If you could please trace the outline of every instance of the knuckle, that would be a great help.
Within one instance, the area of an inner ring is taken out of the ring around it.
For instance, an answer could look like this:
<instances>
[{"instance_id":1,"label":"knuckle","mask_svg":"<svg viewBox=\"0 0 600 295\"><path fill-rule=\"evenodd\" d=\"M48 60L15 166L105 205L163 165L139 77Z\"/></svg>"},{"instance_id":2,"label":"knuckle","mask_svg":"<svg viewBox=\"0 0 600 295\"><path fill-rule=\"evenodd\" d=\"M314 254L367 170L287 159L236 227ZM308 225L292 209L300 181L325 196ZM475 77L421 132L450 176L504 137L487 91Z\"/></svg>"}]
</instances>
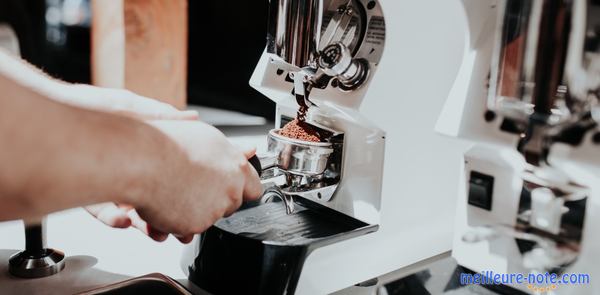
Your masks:
<instances>
[{"instance_id":1,"label":"knuckle","mask_svg":"<svg viewBox=\"0 0 600 295\"><path fill-rule=\"evenodd\" d=\"M231 206L227 209L227 212L231 214L235 212L241 206L243 201L242 198L238 198L232 201Z\"/></svg>"},{"instance_id":2,"label":"knuckle","mask_svg":"<svg viewBox=\"0 0 600 295\"><path fill-rule=\"evenodd\" d=\"M245 159L238 161L238 168L243 171L248 171L250 167L249 161Z\"/></svg>"},{"instance_id":3,"label":"knuckle","mask_svg":"<svg viewBox=\"0 0 600 295\"><path fill-rule=\"evenodd\" d=\"M235 204L235 208L237 211L237 207L238 208L242 205L243 201L244 200L240 197L241 198L237 198L235 201L234 206Z\"/></svg>"},{"instance_id":4,"label":"knuckle","mask_svg":"<svg viewBox=\"0 0 600 295\"><path fill-rule=\"evenodd\" d=\"M226 192L227 196L231 202L235 203L239 199L241 199L241 187L240 189L238 185L235 185L233 184L229 186Z\"/></svg>"},{"instance_id":5,"label":"knuckle","mask_svg":"<svg viewBox=\"0 0 600 295\"><path fill-rule=\"evenodd\" d=\"M173 234L176 234L181 235L188 232L192 230L192 228L186 226L182 226L180 227L175 229L175 231L173 231Z\"/></svg>"},{"instance_id":6,"label":"knuckle","mask_svg":"<svg viewBox=\"0 0 600 295\"><path fill-rule=\"evenodd\" d=\"M190 228L185 234L183 234L184 236L197 234L200 233L201 233L208 229L209 225L204 221L199 221L195 226Z\"/></svg>"},{"instance_id":7,"label":"knuckle","mask_svg":"<svg viewBox=\"0 0 600 295\"><path fill-rule=\"evenodd\" d=\"M212 224L218 220L223 216L224 212L225 211L221 208L218 208L212 211L210 215L211 219L209 223Z\"/></svg>"},{"instance_id":8,"label":"knuckle","mask_svg":"<svg viewBox=\"0 0 600 295\"><path fill-rule=\"evenodd\" d=\"M195 235L196 234L201 233L205 230L204 225L199 225L201 226L197 226L189 228L187 231L181 233L180 235L183 236Z\"/></svg>"}]
</instances>

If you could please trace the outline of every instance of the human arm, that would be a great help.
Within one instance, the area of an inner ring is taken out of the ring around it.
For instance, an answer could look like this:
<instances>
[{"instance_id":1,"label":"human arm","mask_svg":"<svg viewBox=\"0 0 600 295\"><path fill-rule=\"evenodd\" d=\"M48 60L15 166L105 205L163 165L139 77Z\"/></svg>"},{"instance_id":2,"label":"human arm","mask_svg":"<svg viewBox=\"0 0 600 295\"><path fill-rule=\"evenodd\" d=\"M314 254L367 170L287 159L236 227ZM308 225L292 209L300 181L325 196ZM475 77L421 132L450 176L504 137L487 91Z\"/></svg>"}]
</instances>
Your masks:
<instances>
[{"instance_id":1,"label":"human arm","mask_svg":"<svg viewBox=\"0 0 600 295\"><path fill-rule=\"evenodd\" d=\"M202 231L220 217L236 208L243 198L257 198L260 194L260 183L241 152L235 150L217 130L198 122L156 122L154 128L142 122L121 116L80 109L50 100L37 91L0 74L0 141L2 145L0 152L0 198L3 205L0 211L0 220L34 217L62 209L105 202L131 203L146 221L162 232L186 235ZM198 138L191 141L185 138Z\"/></svg>"},{"instance_id":2,"label":"human arm","mask_svg":"<svg viewBox=\"0 0 600 295\"><path fill-rule=\"evenodd\" d=\"M27 62L0 49L0 75L11 78L14 82L40 93L45 97L56 101L74 106L99 111L103 111L123 115L142 120L197 120L199 116L196 111L181 111L170 105L156 100L138 95L128 90L97 87L89 85L68 83L51 77L42 71Z\"/></svg>"}]
</instances>

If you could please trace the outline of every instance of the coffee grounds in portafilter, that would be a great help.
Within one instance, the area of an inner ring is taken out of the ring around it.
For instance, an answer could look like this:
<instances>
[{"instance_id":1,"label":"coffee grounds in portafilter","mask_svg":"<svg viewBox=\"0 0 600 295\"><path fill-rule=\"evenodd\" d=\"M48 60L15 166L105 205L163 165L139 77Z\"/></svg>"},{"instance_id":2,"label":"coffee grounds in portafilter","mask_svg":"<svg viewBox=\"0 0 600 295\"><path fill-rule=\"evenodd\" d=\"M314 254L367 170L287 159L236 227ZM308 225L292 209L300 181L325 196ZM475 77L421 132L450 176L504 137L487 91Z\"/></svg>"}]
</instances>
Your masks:
<instances>
[{"instance_id":1,"label":"coffee grounds in portafilter","mask_svg":"<svg viewBox=\"0 0 600 295\"><path fill-rule=\"evenodd\" d=\"M304 122L299 121L298 119L294 119L294 120L286 124L279 132L280 135L293 139L311 142L321 142L318 132L308 124Z\"/></svg>"}]
</instances>

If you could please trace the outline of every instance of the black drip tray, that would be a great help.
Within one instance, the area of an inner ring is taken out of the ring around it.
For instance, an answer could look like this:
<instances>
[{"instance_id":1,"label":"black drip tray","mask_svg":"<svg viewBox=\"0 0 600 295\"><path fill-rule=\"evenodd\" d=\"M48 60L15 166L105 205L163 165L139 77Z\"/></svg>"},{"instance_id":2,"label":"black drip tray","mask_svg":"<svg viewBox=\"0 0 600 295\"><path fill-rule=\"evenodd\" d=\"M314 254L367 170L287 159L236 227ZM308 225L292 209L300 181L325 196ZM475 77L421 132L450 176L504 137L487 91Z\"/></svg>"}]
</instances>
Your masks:
<instances>
[{"instance_id":1,"label":"black drip tray","mask_svg":"<svg viewBox=\"0 0 600 295\"><path fill-rule=\"evenodd\" d=\"M322 210L309 209L299 204L295 204L295 213L289 215L286 213L285 206L280 202L274 202L265 204L238 212L228 218L223 219L216 223L215 226L230 233L253 239L271 243L279 243L287 245L302 245L312 243L315 239L324 238L352 231L369 225L366 223L339 213L335 211L327 213Z\"/></svg>"},{"instance_id":2,"label":"black drip tray","mask_svg":"<svg viewBox=\"0 0 600 295\"><path fill-rule=\"evenodd\" d=\"M305 260L314 249L327 245L376 231L378 225L371 225L316 203L298 197L295 206L295 213L288 215L282 202L278 202L255 205L247 208L219 221L202 235L196 247L198 247L197 255L189 267L189 279L203 289L214 294L293 294Z\"/></svg>"}]
</instances>

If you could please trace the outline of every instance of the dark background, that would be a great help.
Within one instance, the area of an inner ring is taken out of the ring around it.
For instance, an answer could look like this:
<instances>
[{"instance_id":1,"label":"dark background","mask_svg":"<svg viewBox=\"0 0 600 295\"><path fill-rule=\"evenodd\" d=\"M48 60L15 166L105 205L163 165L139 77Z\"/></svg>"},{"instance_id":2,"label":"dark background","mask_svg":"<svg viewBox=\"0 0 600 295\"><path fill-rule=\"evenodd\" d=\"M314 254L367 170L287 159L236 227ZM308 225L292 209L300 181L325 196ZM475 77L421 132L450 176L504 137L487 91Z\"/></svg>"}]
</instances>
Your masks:
<instances>
[{"instance_id":1,"label":"dark background","mask_svg":"<svg viewBox=\"0 0 600 295\"><path fill-rule=\"evenodd\" d=\"M270 119L274 118L274 104L249 86L248 82L266 43L268 1L238 1L206 0L198 1L190 0L189 4L188 103L232 110L265 117ZM74 24L51 23L46 20L46 13L51 7L60 8L64 0L0 0L0 23L7 23L12 26L18 37L23 58L43 69L53 76L71 82L90 83L90 21ZM89 10L89 0L84 0L81 10Z\"/></svg>"}]
</instances>

